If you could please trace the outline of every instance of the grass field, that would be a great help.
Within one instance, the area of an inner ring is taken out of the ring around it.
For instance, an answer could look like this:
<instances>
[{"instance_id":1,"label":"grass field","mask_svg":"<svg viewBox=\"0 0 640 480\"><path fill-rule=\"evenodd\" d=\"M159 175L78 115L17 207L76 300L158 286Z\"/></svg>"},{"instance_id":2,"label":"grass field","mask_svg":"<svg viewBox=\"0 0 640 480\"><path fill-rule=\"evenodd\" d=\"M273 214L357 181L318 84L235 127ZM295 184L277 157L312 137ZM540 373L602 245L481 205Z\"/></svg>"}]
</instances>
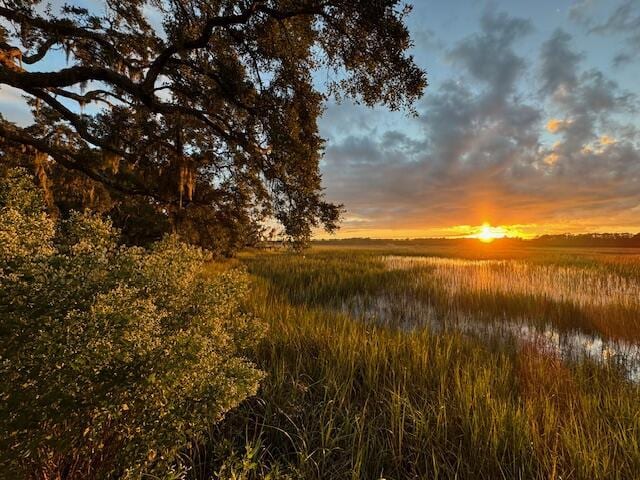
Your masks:
<instances>
[{"instance_id":1,"label":"grass field","mask_svg":"<svg viewBox=\"0 0 640 480\"><path fill-rule=\"evenodd\" d=\"M640 479L640 256L635 251L546 250L504 251L491 245L457 249L382 248L366 249L317 248L305 253L254 253L241 257L256 281L250 307L270 324L267 339L250 356L269 374L258 395L230 414L211 434L210 442L191 451L194 478L206 478L212 474L227 478L385 479L439 478Z\"/></svg>"}]
</instances>

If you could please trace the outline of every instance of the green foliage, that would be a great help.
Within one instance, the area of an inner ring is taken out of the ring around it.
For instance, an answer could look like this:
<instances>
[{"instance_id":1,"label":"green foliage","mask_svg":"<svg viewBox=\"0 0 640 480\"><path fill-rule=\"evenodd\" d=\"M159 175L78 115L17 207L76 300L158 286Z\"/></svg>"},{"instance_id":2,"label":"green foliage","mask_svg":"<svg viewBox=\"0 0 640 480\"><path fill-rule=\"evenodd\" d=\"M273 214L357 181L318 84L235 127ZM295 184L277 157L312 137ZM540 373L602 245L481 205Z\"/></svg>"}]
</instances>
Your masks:
<instances>
[{"instance_id":1,"label":"green foliage","mask_svg":"<svg viewBox=\"0 0 640 480\"><path fill-rule=\"evenodd\" d=\"M116 231L110 223L95 215L76 213L58 224L46 215L40 194L23 172L13 170L0 184L0 409L0 428L3 432L0 471L33 478L140 477L144 472L167 476L172 469L180 474L179 452L246 397L255 393L262 373L244 358L244 353L262 334L262 324L240 308L248 289L248 277L242 269L227 269L216 274L202 268L211 258L208 253L168 237L147 249L119 246Z\"/></svg>"},{"instance_id":2,"label":"green foliage","mask_svg":"<svg viewBox=\"0 0 640 480\"><path fill-rule=\"evenodd\" d=\"M299 246L309 239L316 226L335 231L342 208L325 200L319 167L324 145L316 124L329 97L350 98L369 107L378 104L410 112L427 85L426 76L411 57L411 41L406 21L410 9L402 0L177 0L167 1L119 0L83 2L83 6L51 5L42 0L13 0L0 10L4 30L0 30L0 52L5 62L0 71L0 84L13 86L29 97L35 122L25 129L0 116L0 163L15 155L6 151L8 146L36 157L41 167L54 163L52 194L61 211L76 203L94 209L113 209L131 241L146 241L148 237L131 218L157 226L170 223L193 243L230 251L251 242L263 219L278 220L286 237ZM67 62L50 62L47 52L63 49ZM85 189L72 188L79 184L91 185Z\"/></svg>"},{"instance_id":3,"label":"green foliage","mask_svg":"<svg viewBox=\"0 0 640 480\"><path fill-rule=\"evenodd\" d=\"M261 479L275 471L306 479L585 479L638 479L640 470L640 385L630 382L615 365L585 360L562 360L531 344L523 347L511 341L411 326L407 321L412 312L406 303L388 312L389 322L366 321L354 312L338 311L345 300L357 295L374 298L383 292L400 303L422 278L413 270L384 270L380 254L426 253L399 247L388 252L329 249L297 255L268 253L245 257L250 272L259 277L251 301L257 315L269 322L270 334L254 354L257 363L270 373L257 398L243 404L214 428L209 453L223 468L231 454L215 450L226 441L241 456L247 445L259 445L257 468L243 471L250 479ZM495 323L505 322L504 302L494 303L479 303L483 309L494 308ZM565 262L559 254L537 253L531 263ZM638 260L625 255L619 268L637 276ZM613 259L593 253L594 263L613 272ZM414 314L426 318L431 310L425 307ZM193 474L193 479L210 480L210 476ZM448 256L461 254L449 249Z\"/></svg>"}]
</instances>

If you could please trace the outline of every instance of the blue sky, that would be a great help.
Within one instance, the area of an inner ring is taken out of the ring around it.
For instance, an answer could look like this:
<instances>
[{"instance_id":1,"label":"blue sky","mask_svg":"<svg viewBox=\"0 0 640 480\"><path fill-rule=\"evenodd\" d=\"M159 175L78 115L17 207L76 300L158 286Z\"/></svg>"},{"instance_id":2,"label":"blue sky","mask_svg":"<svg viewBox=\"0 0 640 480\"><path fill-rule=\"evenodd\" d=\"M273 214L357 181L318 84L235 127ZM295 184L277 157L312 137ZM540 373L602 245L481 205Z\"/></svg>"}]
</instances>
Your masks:
<instances>
[{"instance_id":1,"label":"blue sky","mask_svg":"<svg viewBox=\"0 0 640 480\"><path fill-rule=\"evenodd\" d=\"M638 87L640 39L640 1L439 1L417 0L408 21L415 44L413 50L417 63L427 71L430 84L417 107L419 117L345 104L329 104L320 126L328 145L322 167L328 199L345 204L348 213L339 236L395 237L473 233L474 226L487 222L527 234L592 231L640 231L640 162L638 138Z\"/></svg>"},{"instance_id":2,"label":"blue sky","mask_svg":"<svg viewBox=\"0 0 640 480\"><path fill-rule=\"evenodd\" d=\"M319 129L327 142L321 167L328 200L345 204L346 214L339 236L404 237L470 234L483 222L504 226L509 231L526 234L597 231L640 231L640 86L640 0L485 1L473 0L414 0L408 23L415 44L411 53L428 74L429 86L416 105L416 115L329 101ZM0 111L7 118L22 124L29 123L29 114L18 93L3 86L0 90ZM65 58L59 52L37 65L41 71L57 67ZM315 74L321 88L324 71Z\"/></svg>"}]
</instances>

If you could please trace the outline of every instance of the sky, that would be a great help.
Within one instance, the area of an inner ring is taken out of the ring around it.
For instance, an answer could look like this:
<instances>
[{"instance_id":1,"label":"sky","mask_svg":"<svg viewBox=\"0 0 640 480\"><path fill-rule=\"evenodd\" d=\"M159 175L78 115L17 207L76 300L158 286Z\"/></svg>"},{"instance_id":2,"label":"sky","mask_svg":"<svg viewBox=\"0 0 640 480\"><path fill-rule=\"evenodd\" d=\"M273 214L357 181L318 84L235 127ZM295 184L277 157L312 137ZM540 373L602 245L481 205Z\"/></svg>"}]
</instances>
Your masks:
<instances>
[{"instance_id":1,"label":"sky","mask_svg":"<svg viewBox=\"0 0 640 480\"><path fill-rule=\"evenodd\" d=\"M327 141L321 168L327 199L345 205L345 217L337 237L367 237L390 238L469 235L478 233L482 224L489 223L508 235L532 236L549 233L640 232L640 81L640 0L493 1L453 0L445 1L415 0L408 22L414 43L412 52L418 65L427 72L429 84L422 99L416 104L417 116L331 101L320 121L320 132Z\"/></svg>"},{"instance_id":2,"label":"sky","mask_svg":"<svg viewBox=\"0 0 640 480\"><path fill-rule=\"evenodd\" d=\"M407 237L466 236L480 233L484 223L495 226L497 234L532 236L549 233L640 232L640 72L640 0L446 0L413 0L414 9L407 20L414 44L411 50L417 64L427 72L429 85L415 107L417 115L330 101L318 124L326 143L321 168L327 200L344 205L345 215L337 237L403 238ZM0 111L6 118L21 124L30 123L30 116L18 92L5 86L0 89ZM326 238L330 235L317 231L317 238ZM315 76L322 84L322 71ZM51 58L52 65L64 59ZM94 0L75 0L77 4Z\"/></svg>"}]
</instances>

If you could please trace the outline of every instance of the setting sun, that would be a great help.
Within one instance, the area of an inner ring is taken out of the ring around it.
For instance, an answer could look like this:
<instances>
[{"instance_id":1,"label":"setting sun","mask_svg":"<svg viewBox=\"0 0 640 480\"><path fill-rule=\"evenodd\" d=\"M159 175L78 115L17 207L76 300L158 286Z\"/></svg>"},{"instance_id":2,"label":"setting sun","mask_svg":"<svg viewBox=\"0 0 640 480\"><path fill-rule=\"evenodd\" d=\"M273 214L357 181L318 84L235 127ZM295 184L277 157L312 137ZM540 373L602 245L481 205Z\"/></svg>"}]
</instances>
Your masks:
<instances>
[{"instance_id":1,"label":"setting sun","mask_svg":"<svg viewBox=\"0 0 640 480\"><path fill-rule=\"evenodd\" d=\"M479 239L481 242L488 243L492 242L496 239L505 237L506 233L505 229L501 227L493 227L488 223L485 222L481 227L480 231L475 237Z\"/></svg>"}]
</instances>

